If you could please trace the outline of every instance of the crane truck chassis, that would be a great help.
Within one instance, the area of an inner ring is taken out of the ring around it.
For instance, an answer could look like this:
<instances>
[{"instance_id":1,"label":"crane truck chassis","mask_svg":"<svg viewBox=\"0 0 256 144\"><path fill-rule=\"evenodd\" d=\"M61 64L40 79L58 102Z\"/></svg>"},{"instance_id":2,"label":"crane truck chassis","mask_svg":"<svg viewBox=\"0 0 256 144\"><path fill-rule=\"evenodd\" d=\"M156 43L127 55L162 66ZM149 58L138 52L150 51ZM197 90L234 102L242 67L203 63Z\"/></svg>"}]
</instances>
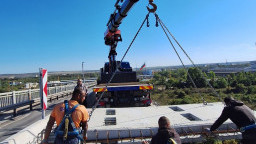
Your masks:
<instances>
[{"instance_id":1,"label":"crane truck chassis","mask_svg":"<svg viewBox=\"0 0 256 144\"><path fill-rule=\"evenodd\" d=\"M98 104L98 107L119 107L140 106L147 106L151 105L152 101L150 96L150 92L153 88L153 85L149 84L141 84L137 79L136 72L132 70L132 66L131 68L129 62L123 62L117 61L117 64L120 65L111 81L111 83L109 83L107 88L106 89L106 84L110 79L112 75L108 72L109 64L108 62L105 63L104 68L101 68L101 76L97 86L93 88L93 93L94 91L96 100L98 100L103 92L105 92L104 93Z\"/></svg>"},{"instance_id":2,"label":"crane truck chassis","mask_svg":"<svg viewBox=\"0 0 256 144\"><path fill-rule=\"evenodd\" d=\"M149 84L140 84L137 82L132 82L128 83L111 83L106 90L105 85L99 85L93 88L93 92L94 91L96 95L96 99L98 99L102 93L104 90L105 92L99 102L98 107L116 107L141 106L147 106L151 105L152 101L150 96L150 92L153 88L153 86Z\"/></svg>"}]
</instances>

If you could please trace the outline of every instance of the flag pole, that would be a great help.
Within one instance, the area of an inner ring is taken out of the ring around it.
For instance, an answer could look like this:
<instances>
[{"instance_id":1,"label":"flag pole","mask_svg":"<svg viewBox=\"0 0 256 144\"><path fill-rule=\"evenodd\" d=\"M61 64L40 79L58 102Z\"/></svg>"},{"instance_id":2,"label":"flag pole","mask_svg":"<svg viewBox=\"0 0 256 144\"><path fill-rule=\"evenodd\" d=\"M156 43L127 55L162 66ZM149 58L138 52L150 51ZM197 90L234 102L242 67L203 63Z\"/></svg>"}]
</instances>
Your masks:
<instances>
[{"instance_id":1,"label":"flag pole","mask_svg":"<svg viewBox=\"0 0 256 144\"><path fill-rule=\"evenodd\" d=\"M145 67L145 75L147 75L146 67L146 63L144 61Z\"/></svg>"}]
</instances>

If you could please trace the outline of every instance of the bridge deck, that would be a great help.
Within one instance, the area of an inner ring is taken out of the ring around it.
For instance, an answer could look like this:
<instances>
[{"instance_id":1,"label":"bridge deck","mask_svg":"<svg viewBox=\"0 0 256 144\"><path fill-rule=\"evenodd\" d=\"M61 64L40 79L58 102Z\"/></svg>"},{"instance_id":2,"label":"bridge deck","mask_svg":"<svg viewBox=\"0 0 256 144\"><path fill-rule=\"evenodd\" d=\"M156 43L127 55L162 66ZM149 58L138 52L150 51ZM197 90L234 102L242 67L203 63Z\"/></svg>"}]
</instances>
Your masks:
<instances>
[{"instance_id":1,"label":"bridge deck","mask_svg":"<svg viewBox=\"0 0 256 144\"><path fill-rule=\"evenodd\" d=\"M202 142L204 138L205 140L203 128L208 127L218 118L222 111L224 105L220 103L209 103L208 105L196 104L177 105L163 106L139 107L129 108L99 108L95 110L88 125L89 125L88 134L88 142L105 142L113 140L141 139L152 137L156 133L158 128L158 124L157 124L159 117L164 116L168 117L170 120L172 125L182 137L182 142L196 142L200 141ZM47 116L46 119L39 121L9 138L4 141L14 141L19 143L20 139L26 137L25 141L32 141L39 138L35 137L45 128L48 118ZM232 139L230 138L240 139L241 135L236 129L234 125L231 121L227 121L220 127L216 133L218 133L218 138L223 139ZM109 114L115 114L113 115L107 115ZM24 139L21 140L24 142Z\"/></svg>"},{"instance_id":2,"label":"bridge deck","mask_svg":"<svg viewBox=\"0 0 256 144\"><path fill-rule=\"evenodd\" d=\"M173 126L188 125L198 124L213 123L216 119L221 113L224 106L222 103L216 103L207 105L197 104L178 105L168 106L158 106L144 107L122 108L99 108L95 110L93 114L89 123L90 126L89 129L113 129L122 128L120 129L128 128L133 129L131 128L135 128L158 127L158 120L161 116L165 116L169 118ZM108 117L115 117L118 125L105 125L104 119ZM107 115L106 112L108 110L115 110L116 115ZM189 116L193 119L194 116L195 120L189 120L189 119L185 117L189 117Z\"/></svg>"},{"instance_id":3,"label":"bridge deck","mask_svg":"<svg viewBox=\"0 0 256 144\"><path fill-rule=\"evenodd\" d=\"M205 127L210 127L214 122L220 115L224 106L222 103L211 103L207 105L200 104L196 104L161 106L142 107L126 108L100 108L96 109L91 118L89 124L88 137L88 141L94 141L117 139L139 138L149 138L157 132L158 126L158 120L161 116L165 116L169 118L172 126L175 128L180 135L199 134L199 135L205 131L201 130ZM218 130L228 130L234 132L236 128L234 124L229 120ZM115 115L109 115L106 113L113 113L115 110ZM236 138L237 138L238 134L235 134ZM198 138L202 140L200 135Z\"/></svg>"}]
</instances>

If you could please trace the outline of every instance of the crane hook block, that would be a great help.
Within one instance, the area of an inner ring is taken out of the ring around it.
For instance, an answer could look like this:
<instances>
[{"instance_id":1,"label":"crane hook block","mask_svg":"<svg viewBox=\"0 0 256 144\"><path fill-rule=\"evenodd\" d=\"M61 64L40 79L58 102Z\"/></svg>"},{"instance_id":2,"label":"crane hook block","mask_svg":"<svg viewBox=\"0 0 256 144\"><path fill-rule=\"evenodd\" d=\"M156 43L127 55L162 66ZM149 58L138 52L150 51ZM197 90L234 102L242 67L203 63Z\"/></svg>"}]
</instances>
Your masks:
<instances>
[{"instance_id":1,"label":"crane hook block","mask_svg":"<svg viewBox=\"0 0 256 144\"><path fill-rule=\"evenodd\" d=\"M153 0L151 1L149 1L149 5L150 5L154 8L151 9L147 6L148 11L152 13L154 13L157 9L157 5L153 3Z\"/></svg>"}]
</instances>

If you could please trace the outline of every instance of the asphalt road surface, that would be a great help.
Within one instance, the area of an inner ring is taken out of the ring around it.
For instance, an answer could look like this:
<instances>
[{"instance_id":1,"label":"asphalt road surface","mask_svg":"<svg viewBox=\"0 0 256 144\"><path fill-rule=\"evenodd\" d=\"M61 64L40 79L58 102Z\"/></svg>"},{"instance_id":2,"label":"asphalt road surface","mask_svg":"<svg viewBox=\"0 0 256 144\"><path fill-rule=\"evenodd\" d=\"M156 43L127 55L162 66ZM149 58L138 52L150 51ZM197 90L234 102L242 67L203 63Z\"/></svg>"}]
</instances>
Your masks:
<instances>
[{"instance_id":1,"label":"asphalt road surface","mask_svg":"<svg viewBox=\"0 0 256 144\"><path fill-rule=\"evenodd\" d=\"M1 113L0 116L0 142L6 139L16 133L32 124L41 119L42 115L41 109L40 106L35 106L37 107L33 107L33 111L30 111L29 108L24 110L18 111L18 115L16 117L12 117L12 113ZM68 100L72 97L70 96L62 98L58 99L60 100L55 100L50 103L49 101L48 103L48 107L46 111L46 116L50 114L54 106L58 103L62 102L67 99Z\"/></svg>"}]
</instances>

